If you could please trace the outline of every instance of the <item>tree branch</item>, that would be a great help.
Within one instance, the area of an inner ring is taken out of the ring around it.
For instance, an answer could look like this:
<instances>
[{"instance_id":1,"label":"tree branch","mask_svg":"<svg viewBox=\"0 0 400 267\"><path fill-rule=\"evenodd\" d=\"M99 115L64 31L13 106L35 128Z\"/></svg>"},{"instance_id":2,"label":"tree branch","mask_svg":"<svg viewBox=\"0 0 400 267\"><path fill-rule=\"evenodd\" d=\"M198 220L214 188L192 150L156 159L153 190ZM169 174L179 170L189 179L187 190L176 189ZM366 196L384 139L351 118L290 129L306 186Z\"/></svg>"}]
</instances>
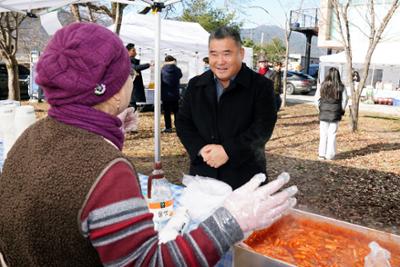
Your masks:
<instances>
[{"instance_id":1,"label":"tree branch","mask_svg":"<svg viewBox=\"0 0 400 267\"><path fill-rule=\"evenodd\" d=\"M108 7L104 5L98 6L91 3L87 3L86 5L91 9L96 12L103 13L104 13L110 17L114 19L113 16L112 12L110 11Z\"/></svg>"}]
</instances>

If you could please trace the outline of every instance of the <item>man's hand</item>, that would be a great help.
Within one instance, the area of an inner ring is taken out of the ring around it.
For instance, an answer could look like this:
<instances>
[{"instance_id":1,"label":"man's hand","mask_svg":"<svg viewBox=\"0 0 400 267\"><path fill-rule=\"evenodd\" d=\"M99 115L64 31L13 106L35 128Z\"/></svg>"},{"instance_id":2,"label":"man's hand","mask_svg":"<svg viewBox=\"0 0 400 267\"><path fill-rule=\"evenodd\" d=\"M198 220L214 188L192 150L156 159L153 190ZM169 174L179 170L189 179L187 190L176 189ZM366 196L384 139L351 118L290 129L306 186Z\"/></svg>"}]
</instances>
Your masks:
<instances>
[{"instance_id":1,"label":"man's hand","mask_svg":"<svg viewBox=\"0 0 400 267\"><path fill-rule=\"evenodd\" d=\"M214 168L218 168L227 162L229 158L224 149L221 145L211 144L205 146L201 149L200 154L203 158L203 159L209 166Z\"/></svg>"}]
</instances>

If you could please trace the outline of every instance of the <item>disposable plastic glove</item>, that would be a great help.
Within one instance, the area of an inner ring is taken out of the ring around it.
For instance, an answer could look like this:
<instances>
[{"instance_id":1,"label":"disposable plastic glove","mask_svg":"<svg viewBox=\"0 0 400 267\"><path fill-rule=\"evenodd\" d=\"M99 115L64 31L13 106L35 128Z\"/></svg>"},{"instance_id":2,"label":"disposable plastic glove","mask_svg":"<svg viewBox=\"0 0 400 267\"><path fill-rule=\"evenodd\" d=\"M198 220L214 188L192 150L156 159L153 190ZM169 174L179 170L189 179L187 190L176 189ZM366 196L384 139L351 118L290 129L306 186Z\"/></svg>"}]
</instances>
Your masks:
<instances>
[{"instance_id":1,"label":"disposable plastic glove","mask_svg":"<svg viewBox=\"0 0 400 267\"><path fill-rule=\"evenodd\" d=\"M215 211L223 205L224 201L232 192L232 187L221 181L209 177L184 175L182 182L186 187L183 190L180 200L181 205L188 209L188 213L190 216L191 224L198 224L207 218Z\"/></svg>"},{"instance_id":2,"label":"disposable plastic glove","mask_svg":"<svg viewBox=\"0 0 400 267\"><path fill-rule=\"evenodd\" d=\"M122 123L121 129L125 134L125 132L136 131L138 127L138 115L135 111L133 107L129 107L116 116L120 119Z\"/></svg>"},{"instance_id":3,"label":"disposable plastic glove","mask_svg":"<svg viewBox=\"0 0 400 267\"><path fill-rule=\"evenodd\" d=\"M365 258L365 260L364 267L390 267L391 265L389 261L391 256L390 252L387 250L379 246L379 244L373 241L369 245L371 251Z\"/></svg>"},{"instance_id":4,"label":"disposable plastic glove","mask_svg":"<svg viewBox=\"0 0 400 267\"><path fill-rule=\"evenodd\" d=\"M283 190L278 192L290 179L289 173L282 173L277 179L261 187L258 186L267 179L264 174L257 174L248 182L234 191L227 198L224 203L224 207L229 211L236 220L244 233L249 231L267 227L274 223L277 220L290 208L294 207L296 203L296 199L293 197L297 192L298 190L296 186L292 186Z\"/></svg>"}]
</instances>

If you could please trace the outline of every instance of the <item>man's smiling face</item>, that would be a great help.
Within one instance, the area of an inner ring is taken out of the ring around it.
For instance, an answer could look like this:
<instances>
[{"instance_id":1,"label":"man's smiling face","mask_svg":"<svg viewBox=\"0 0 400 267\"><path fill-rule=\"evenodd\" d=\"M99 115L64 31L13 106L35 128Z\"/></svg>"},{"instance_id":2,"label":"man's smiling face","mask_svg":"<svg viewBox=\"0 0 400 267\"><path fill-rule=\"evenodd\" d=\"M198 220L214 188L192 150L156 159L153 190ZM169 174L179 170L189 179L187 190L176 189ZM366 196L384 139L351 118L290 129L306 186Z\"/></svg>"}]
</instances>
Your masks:
<instances>
[{"instance_id":1,"label":"man's smiling face","mask_svg":"<svg viewBox=\"0 0 400 267\"><path fill-rule=\"evenodd\" d=\"M215 75L221 82L223 84L227 82L228 84L231 78L237 75L241 68L242 62L244 55L244 50L234 39L230 38L224 38L222 39L212 39L209 44L209 61L210 67L212 71Z\"/></svg>"}]
</instances>

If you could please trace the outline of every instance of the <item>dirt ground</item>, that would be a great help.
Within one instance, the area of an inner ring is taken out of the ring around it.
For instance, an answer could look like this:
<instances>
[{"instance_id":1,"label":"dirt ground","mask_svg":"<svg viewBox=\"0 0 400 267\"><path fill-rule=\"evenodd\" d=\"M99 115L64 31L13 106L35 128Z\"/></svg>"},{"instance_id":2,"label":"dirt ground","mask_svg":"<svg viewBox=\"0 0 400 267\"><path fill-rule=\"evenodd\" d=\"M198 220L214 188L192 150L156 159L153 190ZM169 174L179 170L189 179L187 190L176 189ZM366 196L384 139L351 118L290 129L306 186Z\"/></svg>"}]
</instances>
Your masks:
<instances>
[{"instance_id":1,"label":"dirt ground","mask_svg":"<svg viewBox=\"0 0 400 267\"><path fill-rule=\"evenodd\" d=\"M353 134L350 129L348 113L340 124L337 137L338 147L338 153L336 159L332 161L317 161L317 153L319 138L319 123L316 110L313 106L305 104L292 104L280 111L277 124L272 137L266 147L268 173L270 177L275 177L283 171L289 172L292 178L291 183L297 185L299 189L297 208L396 234L400 234L400 118L368 113L361 113L359 123L359 131ZM124 151L133 161L138 172L148 175L151 171L154 159L154 136L153 129L154 121L152 112L141 112L138 133L127 134L124 147ZM189 163L184 149L175 133L162 134L161 141L161 151L163 168L169 180L178 184L183 172L187 172ZM46 116L47 104L35 104L36 110L39 117Z\"/></svg>"}]
</instances>

